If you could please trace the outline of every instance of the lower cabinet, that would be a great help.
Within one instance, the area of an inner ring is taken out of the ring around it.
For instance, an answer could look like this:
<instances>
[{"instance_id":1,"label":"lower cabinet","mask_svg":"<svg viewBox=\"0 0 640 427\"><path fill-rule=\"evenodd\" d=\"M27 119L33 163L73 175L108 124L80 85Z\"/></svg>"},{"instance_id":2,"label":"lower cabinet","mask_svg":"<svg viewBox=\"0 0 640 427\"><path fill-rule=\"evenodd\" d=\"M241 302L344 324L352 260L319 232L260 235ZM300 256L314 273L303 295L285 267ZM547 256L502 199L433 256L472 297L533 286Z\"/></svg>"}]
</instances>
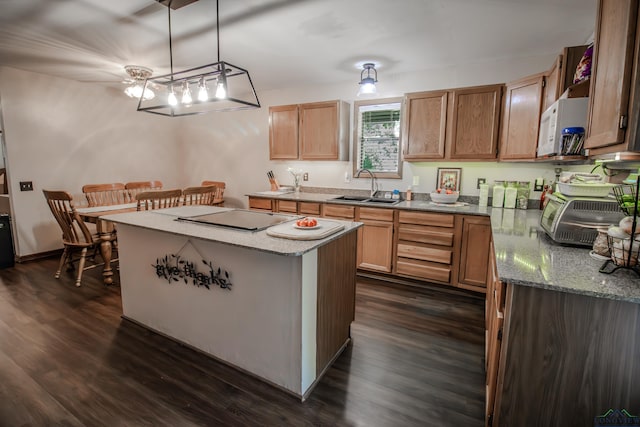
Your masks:
<instances>
[{"instance_id":1,"label":"lower cabinet","mask_svg":"<svg viewBox=\"0 0 640 427\"><path fill-rule=\"evenodd\" d=\"M363 222L363 226L358 229L357 262L358 269L453 286L481 293L487 292L487 278L490 272L490 262L493 257L489 252L492 231L489 217L484 216L418 211L399 209L316 202L249 197L249 208L256 210L277 212Z\"/></svg>"},{"instance_id":2,"label":"lower cabinet","mask_svg":"<svg viewBox=\"0 0 640 427\"><path fill-rule=\"evenodd\" d=\"M249 196L249 201L248 205L250 210L267 211L273 211L274 207L273 206L276 202L275 200Z\"/></svg>"},{"instance_id":3,"label":"lower cabinet","mask_svg":"<svg viewBox=\"0 0 640 427\"><path fill-rule=\"evenodd\" d=\"M454 254L455 215L425 212L405 211L400 210L398 214L398 234L396 252L396 273L399 275L412 277L425 280L448 284L452 284L452 269Z\"/></svg>"},{"instance_id":4,"label":"lower cabinet","mask_svg":"<svg viewBox=\"0 0 640 427\"><path fill-rule=\"evenodd\" d=\"M485 291L487 281L488 267L490 258L489 249L492 231L489 218L480 216L467 216L461 215L461 234L460 259L458 271L458 286L464 288L481 292Z\"/></svg>"},{"instance_id":5,"label":"lower cabinet","mask_svg":"<svg viewBox=\"0 0 640 427\"><path fill-rule=\"evenodd\" d=\"M365 224L358 231L357 267L361 269L390 273L392 271L393 247L394 215L394 210L388 209L370 208L360 207L356 220Z\"/></svg>"}]
</instances>

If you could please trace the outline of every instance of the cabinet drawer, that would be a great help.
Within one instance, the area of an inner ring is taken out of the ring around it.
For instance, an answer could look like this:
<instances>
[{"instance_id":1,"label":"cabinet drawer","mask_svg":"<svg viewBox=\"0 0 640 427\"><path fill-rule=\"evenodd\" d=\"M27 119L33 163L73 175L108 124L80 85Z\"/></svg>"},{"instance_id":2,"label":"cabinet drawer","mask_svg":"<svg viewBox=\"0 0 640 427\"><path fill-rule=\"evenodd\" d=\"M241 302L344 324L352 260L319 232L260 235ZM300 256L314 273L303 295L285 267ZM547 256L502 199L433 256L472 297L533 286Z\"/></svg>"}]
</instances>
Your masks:
<instances>
[{"instance_id":1,"label":"cabinet drawer","mask_svg":"<svg viewBox=\"0 0 640 427\"><path fill-rule=\"evenodd\" d=\"M249 208L251 209L272 210L272 200L270 199L257 198L249 197Z\"/></svg>"},{"instance_id":2,"label":"cabinet drawer","mask_svg":"<svg viewBox=\"0 0 640 427\"><path fill-rule=\"evenodd\" d=\"M399 211L399 223L406 223L450 228L454 227L455 215L451 214L442 214L425 212L403 211Z\"/></svg>"},{"instance_id":3,"label":"cabinet drawer","mask_svg":"<svg viewBox=\"0 0 640 427\"><path fill-rule=\"evenodd\" d=\"M295 201L280 200L276 202L278 207L278 212L297 213L297 202Z\"/></svg>"},{"instance_id":4,"label":"cabinet drawer","mask_svg":"<svg viewBox=\"0 0 640 427\"><path fill-rule=\"evenodd\" d=\"M331 217L349 219L355 219L355 207L351 206L336 205L330 204L323 204L323 216L327 217Z\"/></svg>"},{"instance_id":5,"label":"cabinet drawer","mask_svg":"<svg viewBox=\"0 0 640 427\"><path fill-rule=\"evenodd\" d=\"M449 230L444 228L434 227L430 227L406 224L400 224L398 230L399 239L409 241L445 246L453 247L454 235L453 229Z\"/></svg>"},{"instance_id":6,"label":"cabinet drawer","mask_svg":"<svg viewBox=\"0 0 640 427\"><path fill-rule=\"evenodd\" d=\"M405 244L400 243L397 247L397 256L400 257L429 261L450 265L452 260L452 250L427 247Z\"/></svg>"},{"instance_id":7,"label":"cabinet drawer","mask_svg":"<svg viewBox=\"0 0 640 427\"><path fill-rule=\"evenodd\" d=\"M450 282L451 269L447 266L439 265L435 265L428 262L402 258L398 258L397 265L397 270L398 274L406 275L424 279L448 283Z\"/></svg>"},{"instance_id":8,"label":"cabinet drawer","mask_svg":"<svg viewBox=\"0 0 640 427\"><path fill-rule=\"evenodd\" d=\"M364 207L360 207L359 216L359 220L371 220L384 221L393 222L393 215L394 211L392 209L370 208Z\"/></svg>"},{"instance_id":9,"label":"cabinet drawer","mask_svg":"<svg viewBox=\"0 0 640 427\"><path fill-rule=\"evenodd\" d=\"M321 208L320 207L320 203L303 202L299 202L298 205L300 215L301 214L314 215L320 215Z\"/></svg>"}]
</instances>

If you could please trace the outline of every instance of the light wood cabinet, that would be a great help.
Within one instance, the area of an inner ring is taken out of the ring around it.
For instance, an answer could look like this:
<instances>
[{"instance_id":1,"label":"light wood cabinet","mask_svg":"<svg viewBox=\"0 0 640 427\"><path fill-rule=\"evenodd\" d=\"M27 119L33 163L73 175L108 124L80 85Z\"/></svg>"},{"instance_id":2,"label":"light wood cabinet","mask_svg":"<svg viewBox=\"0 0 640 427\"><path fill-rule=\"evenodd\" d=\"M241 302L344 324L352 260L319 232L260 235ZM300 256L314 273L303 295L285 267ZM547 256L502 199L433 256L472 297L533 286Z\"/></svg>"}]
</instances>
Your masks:
<instances>
[{"instance_id":1,"label":"light wood cabinet","mask_svg":"<svg viewBox=\"0 0 640 427\"><path fill-rule=\"evenodd\" d=\"M298 213L302 215L312 215L319 216L321 213L321 204L312 202L298 202Z\"/></svg>"},{"instance_id":2,"label":"light wood cabinet","mask_svg":"<svg viewBox=\"0 0 640 427\"><path fill-rule=\"evenodd\" d=\"M447 158L454 160L463 160L496 159L498 150L499 126L503 85L493 85L458 89L450 91L449 113L448 117L449 131L447 141Z\"/></svg>"},{"instance_id":3,"label":"light wood cabinet","mask_svg":"<svg viewBox=\"0 0 640 427\"><path fill-rule=\"evenodd\" d=\"M406 211L400 210L398 214L398 235L396 246L396 274L442 283L452 284L452 268L454 257L455 243L455 215L424 212Z\"/></svg>"},{"instance_id":4,"label":"light wood cabinet","mask_svg":"<svg viewBox=\"0 0 640 427\"><path fill-rule=\"evenodd\" d=\"M561 94L562 87L561 82L561 73L563 69L563 56L559 55L548 72L547 70L544 77L543 92L542 99L543 97L543 103L541 111L542 113L557 100Z\"/></svg>"},{"instance_id":5,"label":"light wood cabinet","mask_svg":"<svg viewBox=\"0 0 640 427\"><path fill-rule=\"evenodd\" d=\"M486 287L489 262L489 250L492 232L489 218L480 216L466 216L460 215L461 233L460 261L458 271L458 286L464 288L480 292L484 291Z\"/></svg>"},{"instance_id":6,"label":"light wood cabinet","mask_svg":"<svg viewBox=\"0 0 640 427\"><path fill-rule=\"evenodd\" d=\"M273 205L275 202L275 200L265 198L253 197L250 196L248 206L249 204L249 209L253 210L268 211L273 211Z\"/></svg>"},{"instance_id":7,"label":"light wood cabinet","mask_svg":"<svg viewBox=\"0 0 640 427\"><path fill-rule=\"evenodd\" d=\"M403 159L409 161L432 160L445 159L446 120L448 91L432 91L409 94L405 95L404 104L402 137L403 141Z\"/></svg>"},{"instance_id":8,"label":"light wood cabinet","mask_svg":"<svg viewBox=\"0 0 640 427\"><path fill-rule=\"evenodd\" d=\"M341 219L348 219L352 220L355 219L355 206L332 204L324 204L322 207L322 217Z\"/></svg>"},{"instance_id":9,"label":"light wood cabinet","mask_svg":"<svg viewBox=\"0 0 640 427\"><path fill-rule=\"evenodd\" d=\"M269 108L269 138L270 160L281 160L298 159L299 155L298 132L299 123L298 109L298 105L288 105L284 106L275 106Z\"/></svg>"},{"instance_id":10,"label":"light wood cabinet","mask_svg":"<svg viewBox=\"0 0 640 427\"><path fill-rule=\"evenodd\" d=\"M336 100L303 104L282 106L274 106L269 108L269 143L271 160L289 160L293 159L308 160L348 160L349 110L349 104L343 101Z\"/></svg>"},{"instance_id":11,"label":"light wood cabinet","mask_svg":"<svg viewBox=\"0 0 640 427\"><path fill-rule=\"evenodd\" d=\"M499 280L495 263L495 255L492 243L490 246L487 284L486 305L486 339L485 343L486 379L486 426L492 425L495 402L500 355L502 344L502 339L504 320L504 284Z\"/></svg>"},{"instance_id":12,"label":"light wood cabinet","mask_svg":"<svg viewBox=\"0 0 640 427\"><path fill-rule=\"evenodd\" d=\"M637 32L638 12L638 0L599 0L595 35L590 92L589 121L585 143L585 148L590 150L588 155L594 155L618 151L638 151L637 140L640 106L638 83L638 51L637 41L640 36Z\"/></svg>"},{"instance_id":13,"label":"light wood cabinet","mask_svg":"<svg viewBox=\"0 0 640 427\"><path fill-rule=\"evenodd\" d=\"M297 214L298 212L298 208L297 203L296 201L280 200L275 200L274 202L276 206L275 209L276 212L288 213Z\"/></svg>"},{"instance_id":14,"label":"light wood cabinet","mask_svg":"<svg viewBox=\"0 0 640 427\"><path fill-rule=\"evenodd\" d=\"M405 94L403 121L403 158L408 161L443 160L443 159L462 160L495 159L497 155L497 150L501 104L503 85L483 86Z\"/></svg>"},{"instance_id":15,"label":"light wood cabinet","mask_svg":"<svg viewBox=\"0 0 640 427\"><path fill-rule=\"evenodd\" d=\"M358 243L357 262L358 268L367 270L378 271L388 273L392 272L393 246L394 220L394 210L387 209L359 207L356 220L365 224L358 231Z\"/></svg>"},{"instance_id":16,"label":"light wood cabinet","mask_svg":"<svg viewBox=\"0 0 640 427\"><path fill-rule=\"evenodd\" d=\"M502 122L502 129L499 154L500 160L535 160L537 145L542 104L542 93L544 77L544 73L540 73L506 84L505 98Z\"/></svg>"}]
</instances>

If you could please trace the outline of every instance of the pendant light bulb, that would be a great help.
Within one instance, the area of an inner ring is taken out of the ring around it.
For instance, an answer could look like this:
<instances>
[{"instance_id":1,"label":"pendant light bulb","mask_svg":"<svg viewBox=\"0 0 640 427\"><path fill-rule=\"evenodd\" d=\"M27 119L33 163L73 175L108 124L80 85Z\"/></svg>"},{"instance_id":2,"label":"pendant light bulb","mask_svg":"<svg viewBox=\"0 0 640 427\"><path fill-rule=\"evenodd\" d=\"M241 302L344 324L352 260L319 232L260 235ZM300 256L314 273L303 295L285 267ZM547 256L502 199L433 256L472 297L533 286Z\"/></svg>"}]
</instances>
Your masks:
<instances>
[{"instance_id":1,"label":"pendant light bulb","mask_svg":"<svg viewBox=\"0 0 640 427\"><path fill-rule=\"evenodd\" d=\"M209 98L208 92L205 80L203 75L199 83L198 100L202 102L206 102Z\"/></svg>"},{"instance_id":2,"label":"pendant light bulb","mask_svg":"<svg viewBox=\"0 0 640 427\"><path fill-rule=\"evenodd\" d=\"M182 103L183 104L187 105L187 106L192 104L192 97L190 89L187 81L185 81L183 86Z\"/></svg>"},{"instance_id":3,"label":"pendant light bulb","mask_svg":"<svg viewBox=\"0 0 640 427\"><path fill-rule=\"evenodd\" d=\"M216 87L216 92L215 94L216 98L221 99L226 99L227 95L226 86L226 79L221 76L218 80Z\"/></svg>"},{"instance_id":4,"label":"pendant light bulb","mask_svg":"<svg viewBox=\"0 0 640 427\"><path fill-rule=\"evenodd\" d=\"M171 85L170 92L168 95L167 101L170 106L174 106L178 104L178 101L173 89L173 85L172 87Z\"/></svg>"}]
</instances>

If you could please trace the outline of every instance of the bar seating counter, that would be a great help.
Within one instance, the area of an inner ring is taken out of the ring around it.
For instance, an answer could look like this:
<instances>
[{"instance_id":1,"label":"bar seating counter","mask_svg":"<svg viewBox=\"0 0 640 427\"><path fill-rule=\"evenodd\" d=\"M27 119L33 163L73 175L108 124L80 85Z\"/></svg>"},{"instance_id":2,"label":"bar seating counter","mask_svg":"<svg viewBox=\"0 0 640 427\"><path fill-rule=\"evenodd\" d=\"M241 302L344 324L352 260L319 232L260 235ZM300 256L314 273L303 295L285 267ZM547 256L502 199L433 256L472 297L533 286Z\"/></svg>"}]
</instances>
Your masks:
<instances>
[{"instance_id":1,"label":"bar seating counter","mask_svg":"<svg viewBox=\"0 0 640 427\"><path fill-rule=\"evenodd\" d=\"M185 206L161 210L107 215L103 219L117 223L123 317L205 353L268 382L304 400L325 371L346 346L350 338L350 324L354 319L357 229L361 223L340 221L345 228L320 240L291 240L269 236L266 231L247 231L175 220L178 218L225 211L230 209L212 206Z\"/></svg>"}]
</instances>

